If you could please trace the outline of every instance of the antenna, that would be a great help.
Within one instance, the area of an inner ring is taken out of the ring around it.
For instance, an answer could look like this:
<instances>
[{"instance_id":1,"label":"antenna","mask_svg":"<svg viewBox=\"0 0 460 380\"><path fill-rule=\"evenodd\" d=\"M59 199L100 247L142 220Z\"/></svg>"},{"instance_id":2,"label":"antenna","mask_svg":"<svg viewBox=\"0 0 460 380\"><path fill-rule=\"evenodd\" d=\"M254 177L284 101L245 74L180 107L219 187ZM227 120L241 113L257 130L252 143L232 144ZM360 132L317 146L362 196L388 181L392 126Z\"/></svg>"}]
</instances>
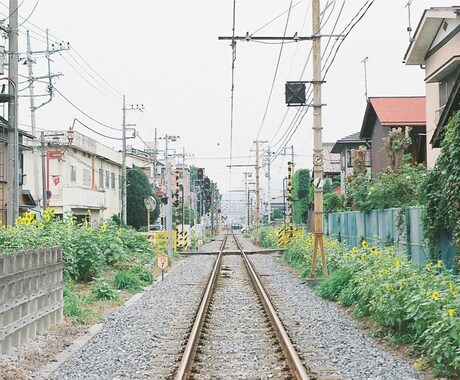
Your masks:
<instances>
[{"instance_id":1,"label":"antenna","mask_svg":"<svg viewBox=\"0 0 460 380\"><path fill-rule=\"evenodd\" d=\"M413 40L412 35L411 18L410 7L412 3L413 0L408 0L406 6L408 9L408 25L407 30L409 34L409 42L412 42Z\"/></svg>"},{"instance_id":2,"label":"antenna","mask_svg":"<svg viewBox=\"0 0 460 380\"><path fill-rule=\"evenodd\" d=\"M365 57L361 62L364 66L364 70L365 88L365 92L366 104L368 100L367 79L367 65L368 57Z\"/></svg>"}]
</instances>

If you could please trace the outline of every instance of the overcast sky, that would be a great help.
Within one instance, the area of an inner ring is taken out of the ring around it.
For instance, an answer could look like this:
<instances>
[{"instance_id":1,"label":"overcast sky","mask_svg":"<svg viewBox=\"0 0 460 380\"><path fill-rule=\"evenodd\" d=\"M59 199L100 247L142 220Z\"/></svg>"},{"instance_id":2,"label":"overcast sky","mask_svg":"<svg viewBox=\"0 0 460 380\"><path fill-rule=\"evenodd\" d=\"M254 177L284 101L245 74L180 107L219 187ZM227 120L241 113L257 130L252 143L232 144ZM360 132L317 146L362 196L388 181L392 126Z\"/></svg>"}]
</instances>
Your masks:
<instances>
[{"instance_id":1,"label":"overcast sky","mask_svg":"<svg viewBox=\"0 0 460 380\"><path fill-rule=\"evenodd\" d=\"M244 190L243 171L253 171L252 167L235 167L229 171L231 116L230 109L232 52L229 41L219 41L218 36L232 36L233 0L129 0L80 0L76 1L36 0L23 0L19 9L20 21L19 47L21 53L26 53L26 30L31 30L32 51L46 50L45 30L49 29L51 43L70 42L70 49L52 54L51 72L63 74L53 80L56 91L52 101L36 112L37 129L68 129L75 117L99 134L119 139L122 132L107 128L122 128L122 94L126 95L128 104L144 104L145 112L127 111L127 123L135 124L140 137L127 143L139 149L145 148L143 142L153 141L155 127L159 136L178 135L181 139L170 145L179 153L186 152L186 162L204 168L207 175L217 183L226 198L228 190ZM339 40L322 38L323 69L329 68L323 88L323 141L332 142L360 130L366 104L363 60L367 57L368 96L424 96L424 72L419 67L405 66L402 61L409 44L407 0L330 0L331 6L324 12L322 35L339 34L345 30L350 32L336 53ZM287 109L284 100L284 84L290 80L312 80L311 41L281 44L249 42L237 42L235 67L232 165L255 165L254 139L268 141L263 147L279 154L287 147L294 146L296 168L312 168L312 110L298 123L295 108ZM311 35L311 0L236 0L236 35L275 36ZM290 156L281 155L271 164L272 196L280 195ZM424 9L434 6L451 6L453 1L435 1L413 0L410 9L412 29L416 28ZM76 130L116 149L121 147L120 141L100 136L78 124ZM20 128L30 130L29 98L21 97ZM35 54L34 76L47 75L46 61L42 54ZM0 0L0 15L6 19L8 12L8 0ZM35 82L35 94L46 94L47 83ZM27 80L27 66L20 64L21 83ZM36 106L46 101L47 97L36 97ZM351 29L346 26L355 23L357 14L363 18ZM23 83L21 95L28 95L27 83ZM265 197L267 184L264 177L262 183ZM164 141L159 141L159 149L164 149ZM327 0L321 0L321 8L325 7Z\"/></svg>"}]
</instances>

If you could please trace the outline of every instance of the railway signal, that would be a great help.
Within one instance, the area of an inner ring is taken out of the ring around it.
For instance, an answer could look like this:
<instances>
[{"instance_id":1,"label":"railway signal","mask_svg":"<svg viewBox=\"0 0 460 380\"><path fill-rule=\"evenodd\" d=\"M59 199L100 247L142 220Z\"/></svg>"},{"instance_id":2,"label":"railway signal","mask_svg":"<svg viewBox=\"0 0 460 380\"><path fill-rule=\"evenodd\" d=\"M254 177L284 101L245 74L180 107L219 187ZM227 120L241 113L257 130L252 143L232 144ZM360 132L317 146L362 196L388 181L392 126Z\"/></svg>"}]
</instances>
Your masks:
<instances>
[{"instance_id":1,"label":"railway signal","mask_svg":"<svg viewBox=\"0 0 460 380\"><path fill-rule=\"evenodd\" d=\"M197 179L199 180L203 180L204 174L204 169L202 168L198 168L197 171Z\"/></svg>"},{"instance_id":2,"label":"railway signal","mask_svg":"<svg viewBox=\"0 0 460 380\"><path fill-rule=\"evenodd\" d=\"M203 180L203 188L206 189L210 189L210 181L208 177L205 177Z\"/></svg>"}]
</instances>

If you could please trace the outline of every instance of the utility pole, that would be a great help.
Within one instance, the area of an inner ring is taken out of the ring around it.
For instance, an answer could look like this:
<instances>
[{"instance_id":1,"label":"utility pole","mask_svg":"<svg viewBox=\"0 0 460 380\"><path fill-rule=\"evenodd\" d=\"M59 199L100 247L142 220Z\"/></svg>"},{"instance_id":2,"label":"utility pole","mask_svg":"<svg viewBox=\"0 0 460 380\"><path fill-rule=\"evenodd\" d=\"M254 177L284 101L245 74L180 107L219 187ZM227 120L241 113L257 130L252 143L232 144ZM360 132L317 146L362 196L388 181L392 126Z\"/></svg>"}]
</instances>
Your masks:
<instances>
[{"instance_id":1,"label":"utility pole","mask_svg":"<svg viewBox=\"0 0 460 380\"><path fill-rule=\"evenodd\" d=\"M245 172L243 173L245 176L245 185L246 205L246 214L247 228L248 232L250 228L250 200L248 182L248 177L251 177L253 173L249 172Z\"/></svg>"},{"instance_id":2,"label":"utility pole","mask_svg":"<svg viewBox=\"0 0 460 380\"><path fill-rule=\"evenodd\" d=\"M271 222L271 182L271 176L270 167L271 163L270 162L271 152L270 147L268 147L267 152L267 170L268 188L268 192L267 190L268 196L268 224L272 223Z\"/></svg>"},{"instance_id":3,"label":"utility pole","mask_svg":"<svg viewBox=\"0 0 460 380\"><path fill-rule=\"evenodd\" d=\"M311 278L316 277L316 265L318 250L320 251L322 263L323 275L327 277L327 271L323 238L323 190L322 186L323 180L323 159L322 136L322 110L321 87L322 83L321 64L321 36L320 13L320 0L312 0L312 12L313 40L312 44L313 52L313 107L314 111L313 120L314 142L313 162L314 178L314 246L311 270Z\"/></svg>"},{"instance_id":4,"label":"utility pole","mask_svg":"<svg viewBox=\"0 0 460 380\"><path fill-rule=\"evenodd\" d=\"M127 172L126 163L126 141L127 137L126 134L127 130L126 117L126 111L130 110L134 110L143 111L143 105L131 105L128 109L126 106L126 100L125 95L123 95L122 112L123 113L122 120L122 175L121 198L121 204L120 217L124 224L128 223L127 222Z\"/></svg>"},{"instance_id":5,"label":"utility pole","mask_svg":"<svg viewBox=\"0 0 460 380\"><path fill-rule=\"evenodd\" d=\"M26 61L28 68L28 80L29 84L31 123L32 134L37 138L38 136L36 129L36 110L50 102L51 102L53 93L53 87L52 78L59 76L63 74L52 74L50 64L50 55L63 50L69 50L69 43L66 47L61 46L56 49L53 44L53 50L50 50L49 43L49 37L48 30L46 30L46 35L47 47L45 51L32 51L29 31L27 31L27 56ZM33 147L33 151L34 193L37 198L38 204L42 200L43 211L46 207L46 197L41 199L40 198L40 175L38 165L39 160L38 147L34 142ZM35 104L35 95L34 82L40 79L48 79L49 81L48 87L49 99L37 107ZM48 62L48 73L46 76L38 77L34 77L33 72L33 65L35 62L32 55L38 53L46 55ZM43 166L42 171L46 170Z\"/></svg>"},{"instance_id":6,"label":"utility pole","mask_svg":"<svg viewBox=\"0 0 460 380\"><path fill-rule=\"evenodd\" d=\"M7 225L14 225L16 219L19 215L19 145L18 122L18 106L17 102L18 98L17 90L18 74L18 0L9 0L9 27L8 31L9 37L9 78L8 125L9 123L7 142L7 182L8 180L7 189L8 196L7 201Z\"/></svg>"},{"instance_id":7,"label":"utility pole","mask_svg":"<svg viewBox=\"0 0 460 380\"><path fill-rule=\"evenodd\" d=\"M256 173L256 191L255 189L256 196L255 217L256 231L255 242L258 243L259 241L259 235L260 215L260 177L259 173L260 169L260 163L259 165L260 156L259 152L260 150L260 144L265 143L268 141L264 141L256 140L252 142L256 144L256 163L255 167Z\"/></svg>"}]
</instances>

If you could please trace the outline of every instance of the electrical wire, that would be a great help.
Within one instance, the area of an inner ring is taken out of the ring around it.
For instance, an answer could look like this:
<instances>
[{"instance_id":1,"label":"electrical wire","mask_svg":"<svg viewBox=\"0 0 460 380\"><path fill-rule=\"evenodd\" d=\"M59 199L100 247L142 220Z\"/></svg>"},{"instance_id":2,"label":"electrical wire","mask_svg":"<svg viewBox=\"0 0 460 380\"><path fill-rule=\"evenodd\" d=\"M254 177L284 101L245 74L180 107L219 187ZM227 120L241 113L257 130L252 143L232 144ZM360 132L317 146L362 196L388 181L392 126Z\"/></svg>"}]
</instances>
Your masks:
<instances>
[{"instance_id":1,"label":"electrical wire","mask_svg":"<svg viewBox=\"0 0 460 380\"><path fill-rule=\"evenodd\" d=\"M76 121L84 127L100 136L113 140L123 140L123 138L118 138L106 135L99 132L88 126L79 120L80 119L75 118L74 121Z\"/></svg>"},{"instance_id":2,"label":"electrical wire","mask_svg":"<svg viewBox=\"0 0 460 380\"><path fill-rule=\"evenodd\" d=\"M18 27L18 28L22 27L22 25L30 19L30 18L34 13L40 0L37 0L34 7L33 8L29 15Z\"/></svg>"},{"instance_id":3,"label":"electrical wire","mask_svg":"<svg viewBox=\"0 0 460 380\"><path fill-rule=\"evenodd\" d=\"M82 110L71 101L64 95L55 87L54 88L54 89L57 93L61 95L61 97L65 100L76 109L84 115L93 121L100 125L115 131L121 131L121 129L112 127L97 120L89 115L84 111Z\"/></svg>"},{"instance_id":4,"label":"electrical wire","mask_svg":"<svg viewBox=\"0 0 460 380\"><path fill-rule=\"evenodd\" d=\"M258 131L256 140L258 140L264 124L268 110L271 100L273 93L275 82L276 80L283 51L284 43L284 39L281 45L275 70L269 95L265 109L261 124ZM291 0L287 17L283 34L283 38L286 36L287 30L289 23L291 12L293 0Z\"/></svg>"}]
</instances>

